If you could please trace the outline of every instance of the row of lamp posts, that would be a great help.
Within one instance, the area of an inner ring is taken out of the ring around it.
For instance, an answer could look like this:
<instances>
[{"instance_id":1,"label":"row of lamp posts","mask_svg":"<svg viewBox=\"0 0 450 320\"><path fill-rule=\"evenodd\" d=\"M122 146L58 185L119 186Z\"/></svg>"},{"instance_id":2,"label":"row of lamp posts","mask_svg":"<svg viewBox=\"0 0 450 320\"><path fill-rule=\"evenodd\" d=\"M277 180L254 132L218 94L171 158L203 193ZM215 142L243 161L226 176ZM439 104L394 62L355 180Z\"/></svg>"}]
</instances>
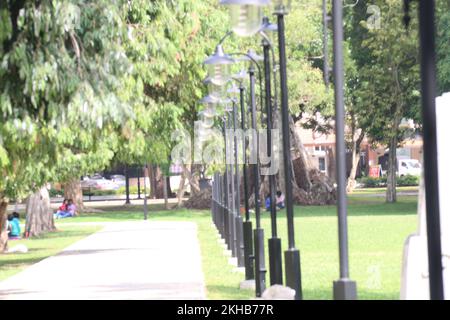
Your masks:
<instances>
[{"instance_id":1,"label":"row of lamp posts","mask_svg":"<svg viewBox=\"0 0 450 320\"><path fill-rule=\"evenodd\" d=\"M261 93L261 111L265 112L266 119L267 149L268 158L272 160L273 148L272 132L275 112L280 114L284 172L288 243L284 256L285 285L295 290L295 299L302 299L300 252L296 247L295 238L293 198L292 187L292 171L287 79L285 31L285 17L289 12L291 0L220 0L221 4L229 6L231 16L232 30L235 35L247 37L260 34L262 39L263 58L253 52L225 54L222 44L232 33L228 32L217 46L214 54L205 60L208 71L208 77L206 81L210 94L201 101L207 106L201 114L209 116L206 127L210 127L221 105L225 105L225 111L222 118L222 126L225 145L226 163L224 173L215 172L213 183L212 219L232 254L238 261L238 266L245 267L245 280L255 280L256 297L260 297L266 288L266 274L264 240L264 231L261 224L260 178L261 172L259 157L259 135L257 131L257 106L256 89L258 80ZM349 279L348 268L345 179L345 146L343 142L343 99L342 38L342 2L338 0L333 1L335 64L336 93L337 161L339 241L341 271L339 280L334 282L334 295L336 299L356 299L356 284ZM277 235L276 185L275 174L270 172L268 177L269 185L271 229L271 236L268 241L270 285L283 284L283 270L281 240ZM228 129L238 129L252 129L252 140L244 138L241 151L235 134L234 139L230 139ZM238 157L240 150L243 155L242 167L245 215L243 222L240 212L240 171ZM271 24L267 18L263 17L263 8L271 3L275 4L273 12L277 19L277 24ZM234 76L230 76L231 67L238 61L248 61L248 70L243 70ZM268 35L271 31L278 31L278 67L276 63L275 49ZM255 228L253 231L249 199L250 193L254 194L254 208ZM248 153L250 146L257 156L251 167ZM253 184L250 191L249 171L252 170ZM235 80L237 87L234 83L228 91L227 86Z\"/></svg>"}]
</instances>

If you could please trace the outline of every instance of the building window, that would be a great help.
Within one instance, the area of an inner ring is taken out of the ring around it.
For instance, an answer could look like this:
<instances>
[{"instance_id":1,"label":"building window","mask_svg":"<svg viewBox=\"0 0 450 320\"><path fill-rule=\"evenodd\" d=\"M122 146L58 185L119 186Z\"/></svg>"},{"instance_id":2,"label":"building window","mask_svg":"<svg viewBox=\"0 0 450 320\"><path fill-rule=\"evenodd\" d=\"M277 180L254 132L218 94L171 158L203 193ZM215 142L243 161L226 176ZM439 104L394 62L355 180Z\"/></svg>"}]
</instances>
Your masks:
<instances>
[{"instance_id":1,"label":"building window","mask_svg":"<svg viewBox=\"0 0 450 320\"><path fill-rule=\"evenodd\" d=\"M319 170L323 172L327 171L326 170L326 165L325 158L321 157L319 159L318 157L319 165Z\"/></svg>"}]
</instances>

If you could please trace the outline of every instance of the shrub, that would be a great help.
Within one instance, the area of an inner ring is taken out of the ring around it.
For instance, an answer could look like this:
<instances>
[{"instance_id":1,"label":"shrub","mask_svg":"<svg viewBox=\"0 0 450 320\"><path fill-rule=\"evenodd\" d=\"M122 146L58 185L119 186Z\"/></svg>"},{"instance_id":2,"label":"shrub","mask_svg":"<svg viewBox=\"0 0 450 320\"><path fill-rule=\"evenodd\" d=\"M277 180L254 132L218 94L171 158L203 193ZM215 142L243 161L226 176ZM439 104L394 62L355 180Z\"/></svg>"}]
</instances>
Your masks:
<instances>
[{"instance_id":1,"label":"shrub","mask_svg":"<svg viewBox=\"0 0 450 320\"><path fill-rule=\"evenodd\" d=\"M375 188L382 187L386 186L386 177L374 178L376 177L364 177L359 180L359 182L366 188Z\"/></svg>"},{"instance_id":2,"label":"shrub","mask_svg":"<svg viewBox=\"0 0 450 320\"><path fill-rule=\"evenodd\" d=\"M373 177L363 177L358 181L366 188L373 188L386 187L387 183L387 176L377 178ZM405 175L407 176L397 177L397 186L401 187L404 186L418 186L419 184L419 177L411 175Z\"/></svg>"},{"instance_id":3,"label":"shrub","mask_svg":"<svg viewBox=\"0 0 450 320\"><path fill-rule=\"evenodd\" d=\"M398 177L397 182L397 186L418 186L419 184L419 178L418 176L408 175L404 175L406 176Z\"/></svg>"},{"instance_id":4,"label":"shrub","mask_svg":"<svg viewBox=\"0 0 450 320\"><path fill-rule=\"evenodd\" d=\"M49 196L52 197L63 196L64 194L64 190L58 190L51 188L49 191Z\"/></svg>"}]
</instances>

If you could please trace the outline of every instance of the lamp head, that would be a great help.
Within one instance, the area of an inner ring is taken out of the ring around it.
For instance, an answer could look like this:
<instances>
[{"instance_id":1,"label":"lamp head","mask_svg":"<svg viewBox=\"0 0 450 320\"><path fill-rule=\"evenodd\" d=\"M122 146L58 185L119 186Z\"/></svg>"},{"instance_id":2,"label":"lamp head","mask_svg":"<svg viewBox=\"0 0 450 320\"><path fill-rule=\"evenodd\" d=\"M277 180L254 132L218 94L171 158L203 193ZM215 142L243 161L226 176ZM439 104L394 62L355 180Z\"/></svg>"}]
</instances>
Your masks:
<instances>
[{"instance_id":1,"label":"lamp head","mask_svg":"<svg viewBox=\"0 0 450 320\"><path fill-rule=\"evenodd\" d=\"M271 23L268 17L263 17L262 23L260 31L265 32L275 32L278 30L278 26L275 24Z\"/></svg>"},{"instance_id":2,"label":"lamp head","mask_svg":"<svg viewBox=\"0 0 450 320\"><path fill-rule=\"evenodd\" d=\"M240 89L233 83L227 91L228 95L232 100L236 101L240 94Z\"/></svg>"},{"instance_id":3,"label":"lamp head","mask_svg":"<svg viewBox=\"0 0 450 320\"><path fill-rule=\"evenodd\" d=\"M247 54L242 57L242 61L247 61L251 65L254 63L256 63L264 60L264 58L256 53L253 49L249 49L247 53Z\"/></svg>"},{"instance_id":4,"label":"lamp head","mask_svg":"<svg viewBox=\"0 0 450 320\"><path fill-rule=\"evenodd\" d=\"M231 19L232 29L238 36L246 37L251 36L255 34L259 31L261 27L261 23L263 15L263 7L270 4L270 0L221 0L220 4L229 6Z\"/></svg>"},{"instance_id":5,"label":"lamp head","mask_svg":"<svg viewBox=\"0 0 450 320\"><path fill-rule=\"evenodd\" d=\"M241 83L246 79L248 78L248 74L246 70L245 69L241 69L239 72L233 75L232 76L233 79Z\"/></svg>"},{"instance_id":6,"label":"lamp head","mask_svg":"<svg viewBox=\"0 0 450 320\"><path fill-rule=\"evenodd\" d=\"M292 0L273 0L273 10L274 14L279 15L284 15L288 14L291 9L292 4Z\"/></svg>"},{"instance_id":7,"label":"lamp head","mask_svg":"<svg viewBox=\"0 0 450 320\"><path fill-rule=\"evenodd\" d=\"M224 53L223 47L219 44L216 48L215 53L206 59L204 62L208 69L208 76L212 82L216 85L220 86L225 85L229 78L229 66L235 62L234 59Z\"/></svg>"},{"instance_id":8,"label":"lamp head","mask_svg":"<svg viewBox=\"0 0 450 320\"><path fill-rule=\"evenodd\" d=\"M223 85L218 85L210 78L208 77L202 82L207 86L208 90L208 95L219 100L223 98L226 94L226 87Z\"/></svg>"}]
</instances>

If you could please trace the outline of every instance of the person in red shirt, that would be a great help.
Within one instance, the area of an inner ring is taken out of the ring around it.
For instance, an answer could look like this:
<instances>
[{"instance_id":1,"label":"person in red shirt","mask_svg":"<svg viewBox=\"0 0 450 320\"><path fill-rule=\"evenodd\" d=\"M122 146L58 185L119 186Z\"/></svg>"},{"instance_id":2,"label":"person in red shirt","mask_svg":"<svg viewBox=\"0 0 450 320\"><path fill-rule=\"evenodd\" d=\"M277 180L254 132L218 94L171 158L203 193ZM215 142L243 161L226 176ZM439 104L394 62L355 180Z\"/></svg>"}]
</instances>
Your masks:
<instances>
[{"instance_id":1,"label":"person in red shirt","mask_svg":"<svg viewBox=\"0 0 450 320\"><path fill-rule=\"evenodd\" d=\"M57 213L56 211L56 216L62 215L61 214L66 212L68 207L68 200L66 199L64 199L62 205L59 207Z\"/></svg>"}]
</instances>

